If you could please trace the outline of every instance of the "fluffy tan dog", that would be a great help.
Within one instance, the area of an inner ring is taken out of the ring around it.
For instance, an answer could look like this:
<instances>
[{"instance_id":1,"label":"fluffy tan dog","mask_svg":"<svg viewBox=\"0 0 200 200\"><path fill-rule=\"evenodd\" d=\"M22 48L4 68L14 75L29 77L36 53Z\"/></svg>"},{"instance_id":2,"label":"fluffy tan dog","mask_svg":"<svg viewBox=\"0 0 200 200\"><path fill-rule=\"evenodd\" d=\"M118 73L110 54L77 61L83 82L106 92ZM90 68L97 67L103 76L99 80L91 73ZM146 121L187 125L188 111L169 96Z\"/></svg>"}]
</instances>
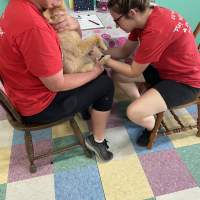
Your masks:
<instances>
[{"instance_id":1,"label":"fluffy tan dog","mask_svg":"<svg viewBox=\"0 0 200 200\"><path fill-rule=\"evenodd\" d=\"M62 51L63 55L63 60L64 70L63 68L64 73L71 73L84 72L91 71L95 64L88 54L96 45L101 48L101 49L106 50L107 48L103 41L101 37L94 35L85 39L81 39L80 35L75 31L64 30L64 31L58 33L58 38L59 36ZM63 0L61 4L61 5L55 8L51 9L47 9L43 14L50 22L55 22L59 20L57 15L55 14L60 10L64 10L62 11L66 12L66 6ZM100 61L101 64L104 64L106 60L110 58L110 56L109 55L105 55Z\"/></svg>"}]
</instances>

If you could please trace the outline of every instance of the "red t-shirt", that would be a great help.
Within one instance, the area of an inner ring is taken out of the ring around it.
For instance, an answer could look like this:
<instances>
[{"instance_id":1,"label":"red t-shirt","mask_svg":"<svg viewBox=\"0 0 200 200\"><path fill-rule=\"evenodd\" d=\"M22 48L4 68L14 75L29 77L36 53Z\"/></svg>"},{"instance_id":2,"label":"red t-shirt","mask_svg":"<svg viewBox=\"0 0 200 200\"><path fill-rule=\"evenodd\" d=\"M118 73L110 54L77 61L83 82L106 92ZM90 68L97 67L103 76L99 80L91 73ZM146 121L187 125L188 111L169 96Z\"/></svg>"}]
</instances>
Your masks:
<instances>
[{"instance_id":1,"label":"red t-shirt","mask_svg":"<svg viewBox=\"0 0 200 200\"><path fill-rule=\"evenodd\" d=\"M45 109L52 101L56 94L45 87L38 77L48 77L60 71L62 67L61 51L56 33L53 28L49 25L35 5L26 0L11 0L8 5L0 20L0 70L1 76L4 81L5 89L9 98L18 111L25 116L30 116L38 113Z\"/></svg>"},{"instance_id":2,"label":"red t-shirt","mask_svg":"<svg viewBox=\"0 0 200 200\"><path fill-rule=\"evenodd\" d=\"M137 63L143 64L148 63L152 63L158 71L161 78L162 79L174 80L178 82L186 84L200 89L200 55L198 51L192 31L187 22L177 13L171 10L164 8L156 6L149 17L144 29L136 29L131 32L129 36L129 40L139 40L140 45L135 54L134 59Z\"/></svg>"}]
</instances>

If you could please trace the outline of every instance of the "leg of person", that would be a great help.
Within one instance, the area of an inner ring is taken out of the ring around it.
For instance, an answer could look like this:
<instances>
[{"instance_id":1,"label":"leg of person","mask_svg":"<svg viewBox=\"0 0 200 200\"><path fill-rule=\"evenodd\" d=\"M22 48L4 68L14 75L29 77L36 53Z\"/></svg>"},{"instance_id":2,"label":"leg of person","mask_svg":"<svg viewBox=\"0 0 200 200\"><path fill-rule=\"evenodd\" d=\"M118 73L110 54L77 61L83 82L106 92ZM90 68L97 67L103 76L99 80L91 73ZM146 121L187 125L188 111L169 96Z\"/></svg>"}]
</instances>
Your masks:
<instances>
[{"instance_id":1,"label":"leg of person","mask_svg":"<svg viewBox=\"0 0 200 200\"><path fill-rule=\"evenodd\" d=\"M143 134L138 138L137 143L142 146L146 146L148 144L150 135L149 133L153 128L155 123L154 120L153 115L157 113L162 112L167 110L167 108L173 108L173 107L187 103L195 99L197 96L200 89L196 88L171 80L163 80L156 84L143 95L129 106L127 110L127 113L130 119L136 123L146 128Z\"/></svg>"},{"instance_id":2,"label":"leg of person","mask_svg":"<svg viewBox=\"0 0 200 200\"><path fill-rule=\"evenodd\" d=\"M153 89L150 89L128 106L127 111L127 115L130 120L139 125L145 128L142 135L137 139L137 143L141 146L146 146L148 143L150 135L150 131L154 128L155 123L154 114L167 110L167 106L164 99L156 89L152 88Z\"/></svg>"},{"instance_id":3,"label":"leg of person","mask_svg":"<svg viewBox=\"0 0 200 200\"><path fill-rule=\"evenodd\" d=\"M114 91L114 87L112 82L112 85L108 77L104 77L104 80L95 87L96 91L104 91L104 95L95 102L91 111L91 115L92 129L93 135L88 136L85 140L86 146L91 150L95 152L98 157L102 160L106 161L110 160L114 157L113 156L112 152L108 151L109 146L107 145L107 141L103 138L105 138L105 131L107 120L109 116L111 107L112 106Z\"/></svg>"},{"instance_id":4,"label":"leg of person","mask_svg":"<svg viewBox=\"0 0 200 200\"><path fill-rule=\"evenodd\" d=\"M149 130L152 130L154 126L155 122L155 120L153 116L154 114L167 110L167 106L165 102L165 101L161 95L156 89L152 88L153 89L150 89L146 92L139 98L137 99L128 106L127 111L127 115L130 120L145 128Z\"/></svg>"},{"instance_id":5,"label":"leg of person","mask_svg":"<svg viewBox=\"0 0 200 200\"><path fill-rule=\"evenodd\" d=\"M139 98L140 96L140 94L137 87L135 83L138 83L145 82L145 81L142 75L140 77L136 78L131 78L121 75L122 74L112 72L112 77L113 79L119 87L129 98L133 100Z\"/></svg>"},{"instance_id":6,"label":"leg of person","mask_svg":"<svg viewBox=\"0 0 200 200\"><path fill-rule=\"evenodd\" d=\"M92 126L93 124L92 130L93 134L86 138L85 142L88 148L93 151L103 160L108 160L112 159L113 155L108 149L107 141L104 139L105 135L105 128L108 116L112 107L114 91L114 86L112 81L105 72L98 77L94 80L88 83L83 86L73 90L63 92L59 92L56 97L53 101L45 110L40 113L33 116L25 117L23 118L26 123L38 123L36 122L45 123L52 122L74 114L88 108L88 107L92 106Z\"/></svg>"}]
</instances>

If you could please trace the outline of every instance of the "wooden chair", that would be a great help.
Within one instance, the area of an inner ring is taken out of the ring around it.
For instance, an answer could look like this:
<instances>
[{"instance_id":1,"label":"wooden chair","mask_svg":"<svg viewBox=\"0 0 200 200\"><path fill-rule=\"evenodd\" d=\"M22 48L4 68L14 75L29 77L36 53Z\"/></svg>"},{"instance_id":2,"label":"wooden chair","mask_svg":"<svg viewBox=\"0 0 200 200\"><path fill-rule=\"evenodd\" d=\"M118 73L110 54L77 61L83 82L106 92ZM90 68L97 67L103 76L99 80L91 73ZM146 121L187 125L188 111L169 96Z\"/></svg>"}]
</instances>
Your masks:
<instances>
[{"instance_id":1,"label":"wooden chair","mask_svg":"<svg viewBox=\"0 0 200 200\"><path fill-rule=\"evenodd\" d=\"M193 33L195 37L196 39L198 34L199 34L200 30L200 22L199 22ZM198 49L200 52L200 44L199 42Z\"/></svg>"},{"instance_id":2,"label":"wooden chair","mask_svg":"<svg viewBox=\"0 0 200 200\"><path fill-rule=\"evenodd\" d=\"M199 96L193 101L186 104L175 107L169 110L173 116L174 118L180 126L180 128L175 128L170 130L166 125L163 120L164 112L158 113L156 116L155 126L154 127L152 131L150 136L150 140L147 146L148 149L151 149L156 138L158 130L161 125L165 128L167 134L169 132L174 132L174 133L178 132L183 131L197 127L197 132L196 136L199 137L200 137L200 93ZM198 105L197 106L198 113L197 124L193 126L192 125L186 126L184 126L184 125L179 118L175 113L173 110L176 109L184 108L190 106L194 104ZM199 22L194 32L193 33L195 37L195 39L200 31L200 22ZM198 48L200 51L200 45L199 43Z\"/></svg>"},{"instance_id":3,"label":"wooden chair","mask_svg":"<svg viewBox=\"0 0 200 200\"><path fill-rule=\"evenodd\" d=\"M5 110L6 111L8 120L13 127L14 129L21 130L25 132L24 137L26 150L30 163L30 167L29 169L31 173L35 173L37 170L36 166L34 163L35 160L43 158L49 156L53 154L62 153L73 148L78 146L81 145L84 151L88 157L91 157L92 155L90 151L88 151L85 145L83 135L82 135L79 127L73 116L67 117L57 121L51 123L41 124L25 124L22 120L21 116L20 115L13 106L9 100L3 89L1 87L0 92L0 102L2 106ZM33 131L47 128L68 121L69 121L73 131L78 138L78 142L74 143L62 148L54 150L51 150L46 153L39 155L35 155L33 142L32 141L32 135L31 131Z\"/></svg>"}]
</instances>

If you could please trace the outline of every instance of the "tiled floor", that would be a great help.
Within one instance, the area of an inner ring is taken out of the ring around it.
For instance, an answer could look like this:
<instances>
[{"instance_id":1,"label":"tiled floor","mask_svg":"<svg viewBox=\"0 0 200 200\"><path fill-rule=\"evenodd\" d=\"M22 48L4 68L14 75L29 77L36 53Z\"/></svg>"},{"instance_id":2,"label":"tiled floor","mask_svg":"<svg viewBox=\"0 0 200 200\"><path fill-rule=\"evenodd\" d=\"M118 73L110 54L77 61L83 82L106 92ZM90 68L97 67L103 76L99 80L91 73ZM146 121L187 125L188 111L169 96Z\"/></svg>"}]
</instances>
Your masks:
<instances>
[{"instance_id":1,"label":"tiled floor","mask_svg":"<svg viewBox=\"0 0 200 200\"><path fill-rule=\"evenodd\" d=\"M200 191L199 187L200 179L200 159L199 155L200 149L200 139L195 136L196 129L182 133L166 136L160 134L152 150L147 150L136 145L135 140L137 136L141 133L142 128L135 125L127 120L125 116L125 110L127 105L127 101L120 97L124 96L119 93L117 96L120 100L116 101L106 130L106 137L110 141L109 145L114 154L114 158L111 162L103 163L99 161L95 158L91 159L86 158L81 148L77 148L67 153L50 158L41 160L36 162L38 169L36 174L30 174L28 168L28 161L25 152L23 136L23 132L13 130L5 118L5 113L0 111L0 200L101 200L151 200L155 199L160 200L200 200ZM62 145L75 139L68 125L62 125L33 134L37 152L44 151ZM193 118L196 118L196 108L193 106L187 110L183 109L177 112L186 123L194 123ZM77 117L81 129L84 133L88 133L87 123ZM171 126L177 126L170 116L166 116L166 123ZM50 164L52 158L54 162Z\"/></svg>"}]
</instances>

